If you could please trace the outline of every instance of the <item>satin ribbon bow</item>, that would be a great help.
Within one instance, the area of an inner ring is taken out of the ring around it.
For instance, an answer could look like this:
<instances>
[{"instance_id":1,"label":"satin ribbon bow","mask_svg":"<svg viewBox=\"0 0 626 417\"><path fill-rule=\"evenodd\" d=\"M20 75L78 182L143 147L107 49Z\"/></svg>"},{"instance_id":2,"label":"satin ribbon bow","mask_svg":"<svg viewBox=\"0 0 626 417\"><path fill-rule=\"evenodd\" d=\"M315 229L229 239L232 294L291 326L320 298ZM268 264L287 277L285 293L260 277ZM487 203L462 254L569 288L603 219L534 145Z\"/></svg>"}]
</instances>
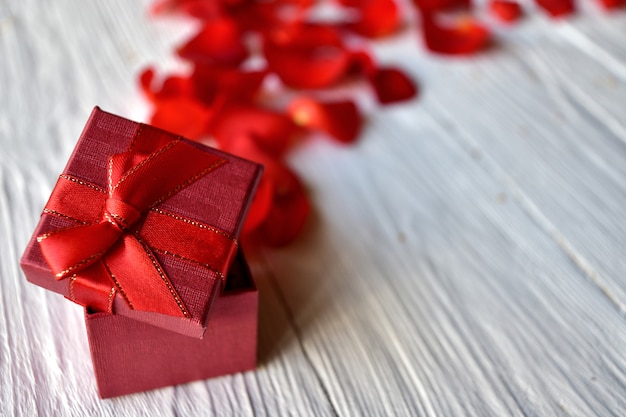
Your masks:
<instances>
[{"instance_id":1,"label":"satin ribbon bow","mask_svg":"<svg viewBox=\"0 0 626 417\"><path fill-rule=\"evenodd\" d=\"M106 189L74 177L61 175L44 212L76 221L78 225L54 230L38 237L43 254L56 279L69 279L69 299L98 311L112 311L114 297L119 293L132 309L155 312L174 316L189 317L189 312L153 252L169 254L213 269L222 276L236 250L236 241L217 229L156 208L160 203L228 161L223 158L203 151L179 139L175 140L155 129L151 134L142 131L150 127L140 125L127 151L109 158Z\"/></svg>"}]
</instances>

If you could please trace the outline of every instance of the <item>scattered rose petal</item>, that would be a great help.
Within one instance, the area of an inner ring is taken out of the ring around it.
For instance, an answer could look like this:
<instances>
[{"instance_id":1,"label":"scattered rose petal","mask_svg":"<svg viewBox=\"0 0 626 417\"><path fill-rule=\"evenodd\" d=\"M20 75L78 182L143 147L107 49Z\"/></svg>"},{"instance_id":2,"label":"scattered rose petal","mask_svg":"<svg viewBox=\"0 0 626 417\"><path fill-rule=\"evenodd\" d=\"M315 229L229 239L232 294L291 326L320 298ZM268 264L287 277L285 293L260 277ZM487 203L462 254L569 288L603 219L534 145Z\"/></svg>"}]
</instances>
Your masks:
<instances>
[{"instance_id":1,"label":"scattered rose petal","mask_svg":"<svg viewBox=\"0 0 626 417\"><path fill-rule=\"evenodd\" d=\"M153 87L153 83L155 76L155 72L153 68L148 68L141 72L139 79L140 81L140 86L142 91L147 98L153 102L155 95Z\"/></svg>"},{"instance_id":2,"label":"scattered rose petal","mask_svg":"<svg viewBox=\"0 0 626 417\"><path fill-rule=\"evenodd\" d=\"M349 65L347 71L347 75L362 76L368 77L376 71L376 67L373 59L370 54L364 51L350 51L349 61Z\"/></svg>"},{"instance_id":3,"label":"scattered rose petal","mask_svg":"<svg viewBox=\"0 0 626 417\"><path fill-rule=\"evenodd\" d=\"M423 12L433 12L452 11L458 9L465 10L471 8L471 0L413 0L413 2L417 8Z\"/></svg>"},{"instance_id":4,"label":"scattered rose petal","mask_svg":"<svg viewBox=\"0 0 626 417\"><path fill-rule=\"evenodd\" d=\"M417 88L413 81L401 70L394 68L379 68L371 75L370 80L380 104L388 104L413 99L417 94Z\"/></svg>"},{"instance_id":5,"label":"scattered rose petal","mask_svg":"<svg viewBox=\"0 0 626 417\"><path fill-rule=\"evenodd\" d=\"M452 55L466 55L475 53L485 48L490 43L490 32L482 25L469 17L458 20L453 26L443 26L437 20L435 15L428 13L422 13L423 34L425 43L428 49L434 52Z\"/></svg>"},{"instance_id":6,"label":"scattered rose petal","mask_svg":"<svg viewBox=\"0 0 626 417\"><path fill-rule=\"evenodd\" d=\"M351 22L337 22L332 24L306 23L315 0L157 0L151 8L153 14L183 14L198 19L202 26L199 32L177 49L178 56L192 63L191 74L174 74L158 78L153 69L145 70L140 77L141 88L154 107L151 124L196 140L212 136L223 150L264 164L265 170L249 212L242 234L266 245L280 246L291 242L302 230L311 210L306 191L298 176L285 165L284 158L298 134L306 130L321 131L340 142L350 143L356 140L363 122L357 106L350 100L329 101L303 98L291 102L287 113L266 109L261 103L276 105L272 89L264 89L266 76L270 74L278 77L285 86L304 89L318 89L334 86L348 76L369 80L382 104L407 99L416 95L416 87L400 71L393 69L379 69L373 58L366 51L349 49L345 42L346 29L365 37L380 37L396 31L400 23L400 15L395 0L336 0L345 7L354 9ZM249 34L251 42L257 37L262 40L262 53L268 68L244 70L242 65L249 55L247 42ZM435 4L437 9L466 3L470 0L415 0Z\"/></svg>"},{"instance_id":7,"label":"scattered rose petal","mask_svg":"<svg viewBox=\"0 0 626 417\"><path fill-rule=\"evenodd\" d=\"M237 66L243 62L248 56L248 51L241 38L241 35L235 23L229 19L224 18L207 22L203 28L191 39L176 50L180 57L194 62L207 63L225 66Z\"/></svg>"},{"instance_id":8,"label":"scattered rose petal","mask_svg":"<svg viewBox=\"0 0 626 417\"><path fill-rule=\"evenodd\" d=\"M190 0L192 1L187 1L178 7L178 11L189 16L208 21L220 18L222 11L219 2L215 1L197 0Z\"/></svg>"},{"instance_id":9,"label":"scattered rose petal","mask_svg":"<svg viewBox=\"0 0 626 417\"><path fill-rule=\"evenodd\" d=\"M362 118L356 105L352 100L330 101L325 101L315 100L311 98L302 97L293 101L289 106L288 111L296 124L303 127L324 132L342 143L351 143L355 141L360 131L362 124Z\"/></svg>"},{"instance_id":10,"label":"scattered rose petal","mask_svg":"<svg viewBox=\"0 0 626 417\"><path fill-rule=\"evenodd\" d=\"M276 73L286 85L297 88L313 89L331 86L346 74L350 60L350 55L344 46L338 32L330 26L307 24L298 24L274 32L265 38L264 47L264 53L269 69Z\"/></svg>"},{"instance_id":11,"label":"scattered rose petal","mask_svg":"<svg viewBox=\"0 0 626 417\"><path fill-rule=\"evenodd\" d=\"M161 0L152 4L150 11L151 15L174 14L179 13L206 20L215 19L221 15L221 10L220 3L216 1L196 0Z\"/></svg>"},{"instance_id":12,"label":"scattered rose petal","mask_svg":"<svg viewBox=\"0 0 626 417\"><path fill-rule=\"evenodd\" d=\"M385 36L394 32L398 29L400 22L400 16L397 4L394 0L366 0L361 2L357 7L358 12L358 16L357 20L348 24L347 28L365 37L375 38Z\"/></svg>"},{"instance_id":13,"label":"scattered rose petal","mask_svg":"<svg viewBox=\"0 0 626 417\"><path fill-rule=\"evenodd\" d=\"M264 172L246 222L244 226L244 238L251 239L266 245L276 247L283 246L289 243L299 235L310 213L310 205L305 189L297 175L282 163L262 151L251 138L243 136L236 141L237 146L230 150L233 154L261 163L264 167Z\"/></svg>"},{"instance_id":14,"label":"scattered rose petal","mask_svg":"<svg viewBox=\"0 0 626 417\"><path fill-rule=\"evenodd\" d=\"M218 95L222 96L230 103L246 103L251 102L258 93L267 74L266 70L250 71L243 71L238 69L218 67L214 65L200 64L196 64L192 73L191 78L196 97L200 100L208 105L212 104Z\"/></svg>"},{"instance_id":15,"label":"scattered rose petal","mask_svg":"<svg viewBox=\"0 0 626 417\"><path fill-rule=\"evenodd\" d=\"M252 138L263 152L274 157L280 157L287 151L298 129L291 119L286 115L258 107L248 106L246 107L233 107L220 112L213 126L212 131L221 148L227 151L236 151L237 141L244 137Z\"/></svg>"},{"instance_id":16,"label":"scattered rose petal","mask_svg":"<svg viewBox=\"0 0 626 417\"><path fill-rule=\"evenodd\" d=\"M335 0L336 3L342 6L353 8L360 7L364 1L365 0Z\"/></svg>"},{"instance_id":17,"label":"scattered rose petal","mask_svg":"<svg viewBox=\"0 0 626 417\"><path fill-rule=\"evenodd\" d=\"M305 129L321 131L343 143L353 143L357 138L363 122L357 107L352 100L328 101L302 97L291 102L286 114L261 107L259 102L279 104L274 91L262 90L267 74L276 75L286 86L303 89L319 89L333 86L349 76L370 82L380 104L385 104L408 100L418 95L418 87L405 73L395 68L379 68L372 56L361 49L353 50L355 44L346 32L350 31L365 37L374 38L391 34L399 28L401 18L396 0L334 0L340 7L349 9L345 20L330 24L308 23L310 9L318 3L314 0L156 0L150 8L153 15L182 14L196 18L202 25L201 30L177 50L179 56L193 63L192 75L171 75L158 78L152 68L140 74L141 88L154 107L152 124L193 139L212 135L224 150L263 164L266 169L244 227L244 235L256 236L257 240L273 247L289 243L301 232L311 209L304 186L297 175L282 162L296 136ZM426 47L433 52L454 55L473 54L487 47L491 39L488 29L475 20L467 18L448 24L443 18L458 10L471 12L472 0L412 0L422 19L422 31ZM504 22L514 22L520 18L522 10L517 0L489 0L489 12ZM262 39L262 54L268 68L252 71L239 69L249 56L246 40L254 40L256 36ZM574 12L574 0L537 0L537 4L553 17L567 16ZM626 0L598 0L607 10L623 6Z\"/></svg>"},{"instance_id":18,"label":"scattered rose petal","mask_svg":"<svg viewBox=\"0 0 626 417\"><path fill-rule=\"evenodd\" d=\"M171 99L158 101L151 119L151 124L155 126L182 136L191 139L197 140L208 133L208 127L211 121L213 114L210 108L204 106L195 100L185 97Z\"/></svg>"},{"instance_id":19,"label":"scattered rose petal","mask_svg":"<svg viewBox=\"0 0 626 417\"><path fill-rule=\"evenodd\" d=\"M568 16L574 13L575 9L575 5L573 0L536 0L537 5L538 5L543 9L553 18L560 18Z\"/></svg>"},{"instance_id":20,"label":"scattered rose petal","mask_svg":"<svg viewBox=\"0 0 626 417\"><path fill-rule=\"evenodd\" d=\"M492 0L489 4L489 9L492 15L499 19L500 21L508 23L512 23L517 21L521 18L522 14L522 9L519 3L515 1L507 0Z\"/></svg>"},{"instance_id":21,"label":"scattered rose petal","mask_svg":"<svg viewBox=\"0 0 626 417\"><path fill-rule=\"evenodd\" d=\"M265 174L274 185L274 195L271 209L256 233L258 237L264 244L274 247L285 246L295 239L301 232L311 211L310 205L305 188L298 177L284 165L276 163L272 165L265 165Z\"/></svg>"},{"instance_id":22,"label":"scattered rose petal","mask_svg":"<svg viewBox=\"0 0 626 417\"><path fill-rule=\"evenodd\" d=\"M622 7L626 5L626 0L599 0L602 6L607 10L614 10Z\"/></svg>"},{"instance_id":23,"label":"scattered rose petal","mask_svg":"<svg viewBox=\"0 0 626 417\"><path fill-rule=\"evenodd\" d=\"M149 9L150 14L155 16L163 14L167 14L176 12L184 1L182 0L159 0L152 3Z\"/></svg>"},{"instance_id":24,"label":"scattered rose petal","mask_svg":"<svg viewBox=\"0 0 626 417\"><path fill-rule=\"evenodd\" d=\"M252 232L260 226L267 217L272 207L275 190L274 184L264 176L263 176L260 181L246 218L242 232L244 235Z\"/></svg>"},{"instance_id":25,"label":"scattered rose petal","mask_svg":"<svg viewBox=\"0 0 626 417\"><path fill-rule=\"evenodd\" d=\"M284 24L281 13L284 8L280 1L254 1L244 0L244 4L237 7L237 4L230 7L229 15L237 22L239 26L247 31L251 31L261 33L265 33L274 29Z\"/></svg>"},{"instance_id":26,"label":"scattered rose petal","mask_svg":"<svg viewBox=\"0 0 626 417\"><path fill-rule=\"evenodd\" d=\"M144 93L152 102L156 102L169 99L183 97L192 98L194 94L194 90L192 82L189 77L174 75L167 76L160 84L155 80L156 75L153 69L147 68L140 76L140 83Z\"/></svg>"}]
</instances>

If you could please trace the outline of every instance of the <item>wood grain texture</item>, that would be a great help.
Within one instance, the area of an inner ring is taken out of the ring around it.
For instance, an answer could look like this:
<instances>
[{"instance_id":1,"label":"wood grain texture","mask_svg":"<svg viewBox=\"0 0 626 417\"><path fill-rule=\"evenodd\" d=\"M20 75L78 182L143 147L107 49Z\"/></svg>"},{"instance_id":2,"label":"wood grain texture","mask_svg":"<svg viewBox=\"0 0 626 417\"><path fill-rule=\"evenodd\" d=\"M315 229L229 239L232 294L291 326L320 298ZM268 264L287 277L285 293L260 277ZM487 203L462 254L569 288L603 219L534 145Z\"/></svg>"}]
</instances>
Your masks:
<instances>
[{"instance_id":1,"label":"wood grain texture","mask_svg":"<svg viewBox=\"0 0 626 417\"><path fill-rule=\"evenodd\" d=\"M377 109L364 97L370 118L360 144L344 149L316 136L292 157L293 166L305 177L317 209L305 235L288 249L255 253L251 260L261 290L259 370L105 401L97 399L80 307L25 282L17 262L52 187L93 105L133 118L141 118L146 111L135 86L136 71L151 61L169 69L177 65L169 57L171 46L193 29L181 21L148 21L145 11L148 1L7 1L0 3L0 324L0 415L137 416L165 415L318 416L388 415L409 416L622 416L626 410L626 286L625 239L626 173L626 15L603 16L591 6L573 21L555 24L534 13L521 27L502 32L500 46L472 60L454 60L425 54L412 30L375 46L381 61L400 63L422 81L422 97L406 105Z\"/></svg>"}]
</instances>

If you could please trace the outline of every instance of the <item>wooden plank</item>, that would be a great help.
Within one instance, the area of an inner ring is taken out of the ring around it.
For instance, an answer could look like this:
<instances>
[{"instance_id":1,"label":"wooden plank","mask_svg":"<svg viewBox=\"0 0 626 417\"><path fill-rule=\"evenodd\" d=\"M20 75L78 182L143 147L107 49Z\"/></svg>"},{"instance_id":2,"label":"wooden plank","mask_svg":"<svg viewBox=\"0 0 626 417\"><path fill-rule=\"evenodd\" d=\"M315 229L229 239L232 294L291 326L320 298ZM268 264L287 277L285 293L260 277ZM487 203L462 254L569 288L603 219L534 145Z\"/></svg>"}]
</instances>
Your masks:
<instances>
[{"instance_id":1,"label":"wooden plank","mask_svg":"<svg viewBox=\"0 0 626 417\"><path fill-rule=\"evenodd\" d=\"M419 104L375 115L363 143L355 150L330 149L328 145L314 144L294 161L315 186L313 192L320 214L309 235L294 247L267 255L304 340L304 346L321 375L339 415L611 415L624 407L622 350L626 341L623 319L594 284L585 279L561 248L536 224L463 143L457 133L448 131Z\"/></svg>"},{"instance_id":2,"label":"wooden plank","mask_svg":"<svg viewBox=\"0 0 626 417\"><path fill-rule=\"evenodd\" d=\"M361 147L343 152L318 143L305 151L296 162L317 186L313 192L321 214L310 235L296 246L268 255L305 341L304 345L319 370L340 415L611 415L623 406L625 398L619 387L624 375L607 369L624 369L620 351L625 340L623 320L595 285L585 280L557 245L529 217L462 145L457 135L446 132L419 105L386 113L381 119L396 121L377 124L375 117Z\"/></svg>"},{"instance_id":3,"label":"wooden plank","mask_svg":"<svg viewBox=\"0 0 626 417\"><path fill-rule=\"evenodd\" d=\"M107 401L96 400L79 308L24 282L16 268L17 257L94 101L107 109L126 114L137 104L132 77L145 58L164 53L167 36L150 26L137 26L146 4L119 2L61 2L38 8L27 2L11 3L0 33L0 55L10 57L7 72L0 71L0 89L12 106L0 115L0 234L10 238L0 240L0 299L0 386L13 388L0 390L0 414L133 415L470 415L618 415L626 407L623 351L626 346L625 321L612 301L567 250L580 248L555 238L564 232L554 218L576 219L595 197L593 184L615 191L622 176L621 154L601 123L566 124L566 133L578 130L599 140L600 151L584 147L581 133L568 143L541 101L551 97L536 86L527 95L528 80L514 93L502 86L515 85L527 68L522 62L533 55L531 47L514 45L517 55L497 52L474 61L453 61L405 53L404 64L419 71L425 86L423 98L414 105L376 112L359 147L344 149L313 142L293 159L310 184L318 211L307 235L288 250L264 252L255 262L262 292L260 338L263 366L253 372ZM494 142L511 135L506 112L519 109L542 142L525 147L514 141L512 150ZM616 207L587 227L587 234L601 234L619 218ZM578 65L580 54L565 47L564 62ZM590 178L580 174L562 175L572 162ZM402 57L405 37L389 50ZM474 108L476 102L490 110L493 120ZM546 185L545 198L527 195ZM614 252L606 261L613 266L620 258ZM550 195L570 196L564 205ZM608 201L618 207L622 202L620 195ZM497 132L483 126L497 123Z\"/></svg>"},{"instance_id":4,"label":"wooden plank","mask_svg":"<svg viewBox=\"0 0 626 417\"><path fill-rule=\"evenodd\" d=\"M520 33L516 41L503 44L498 54L466 62L449 63L415 59L408 66L425 68L428 74L437 73L430 91L423 98L422 105L447 129L454 131L524 207L528 214L545 229L570 257L622 312L626 311L626 282L622 279L626 267L620 260L626 246L624 203L626 170L626 153L624 148L626 128L622 115L626 104L626 83L615 76L612 68L587 56L550 25L530 21L532 31Z\"/></svg>"},{"instance_id":5,"label":"wooden plank","mask_svg":"<svg viewBox=\"0 0 626 417\"><path fill-rule=\"evenodd\" d=\"M218 415L334 415L316 375L299 345L283 308L267 283L262 270L256 272L262 292L260 342L263 362L257 372L231 376L105 401L98 400L88 350L81 309L62 298L26 283L18 267L18 260L54 183L68 156L93 105L97 103L107 109L127 114L133 106L140 107L135 84L136 71L150 57L163 57L168 44L171 26L148 25L145 19L147 2L59 2L41 7L25 2L12 2L2 20L0 47L4 70L0 72L0 89L3 93L3 110L0 114L0 225L0 275L1 279L0 352L0 409L1 415L123 415L201 415L211 410ZM275 352L281 352L278 360L266 359Z\"/></svg>"},{"instance_id":6,"label":"wooden plank","mask_svg":"<svg viewBox=\"0 0 626 417\"><path fill-rule=\"evenodd\" d=\"M591 58L600 63L622 80L626 80L626 68L624 64L626 60L626 49L623 44L626 36L626 13L622 10L608 14L591 11L585 15L585 19L577 19L563 23L559 31L563 38Z\"/></svg>"}]
</instances>

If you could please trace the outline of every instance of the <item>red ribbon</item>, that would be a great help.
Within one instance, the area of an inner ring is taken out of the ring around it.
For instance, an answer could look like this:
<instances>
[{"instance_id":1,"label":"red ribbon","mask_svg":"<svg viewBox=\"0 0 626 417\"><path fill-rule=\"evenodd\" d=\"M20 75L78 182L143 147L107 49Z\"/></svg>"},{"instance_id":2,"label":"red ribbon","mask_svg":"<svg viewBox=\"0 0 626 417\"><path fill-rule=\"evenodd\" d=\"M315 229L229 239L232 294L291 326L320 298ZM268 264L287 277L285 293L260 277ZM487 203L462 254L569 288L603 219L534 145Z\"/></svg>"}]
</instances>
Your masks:
<instances>
[{"instance_id":1,"label":"red ribbon","mask_svg":"<svg viewBox=\"0 0 626 417\"><path fill-rule=\"evenodd\" d=\"M223 158L203 151L179 139L173 140L167 135L140 124L127 151L109 157L107 189L68 175L61 175L44 212L72 220L79 225L54 230L38 237L43 254L57 280L69 278L69 299L98 311L111 311L116 294L123 296L130 308L176 316L189 317L189 312L155 256L155 252L172 256L205 266L217 272L223 278L236 249L237 242L216 228L158 209L160 203L228 161Z\"/></svg>"}]
</instances>

